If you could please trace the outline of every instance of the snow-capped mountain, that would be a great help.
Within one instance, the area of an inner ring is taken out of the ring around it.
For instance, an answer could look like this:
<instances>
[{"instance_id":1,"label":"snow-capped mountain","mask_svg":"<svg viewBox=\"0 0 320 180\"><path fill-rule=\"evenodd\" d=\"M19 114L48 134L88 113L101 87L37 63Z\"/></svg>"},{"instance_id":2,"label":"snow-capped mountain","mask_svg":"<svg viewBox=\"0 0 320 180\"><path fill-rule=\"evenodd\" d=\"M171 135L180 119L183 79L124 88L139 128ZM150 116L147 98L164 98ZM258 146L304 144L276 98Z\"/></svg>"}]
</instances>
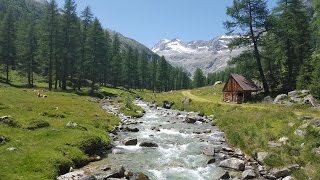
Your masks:
<instances>
[{"instance_id":1,"label":"snow-capped mountain","mask_svg":"<svg viewBox=\"0 0 320 180\"><path fill-rule=\"evenodd\" d=\"M245 48L240 48L232 50L232 51L228 48L228 44L236 37L232 36L223 35L208 41L198 40L197 41L185 42L179 39L174 39L170 40L166 39L162 40L153 47L151 50L161 56L163 55L170 63L176 66L180 66L184 68L192 74L193 74L197 67L198 68L202 69L205 74L217 71L226 68L228 62L231 58L236 56L240 54Z\"/></svg>"}]
</instances>

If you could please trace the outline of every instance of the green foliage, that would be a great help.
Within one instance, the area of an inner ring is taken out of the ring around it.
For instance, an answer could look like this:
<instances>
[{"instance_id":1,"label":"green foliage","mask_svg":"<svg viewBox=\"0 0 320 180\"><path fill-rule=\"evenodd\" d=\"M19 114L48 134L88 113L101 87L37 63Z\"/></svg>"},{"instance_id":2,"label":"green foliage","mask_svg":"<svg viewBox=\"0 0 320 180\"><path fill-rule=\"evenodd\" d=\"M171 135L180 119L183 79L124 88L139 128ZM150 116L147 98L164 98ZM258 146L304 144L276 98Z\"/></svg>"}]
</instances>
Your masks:
<instances>
[{"instance_id":1,"label":"green foliage","mask_svg":"<svg viewBox=\"0 0 320 180\"><path fill-rule=\"evenodd\" d=\"M260 36L266 31L268 14L267 5L265 0L254 0L256 1L248 0L234 0L232 6L228 7L226 14L231 18L224 23L227 30L231 33L238 30L239 27L243 32L239 34L239 37L234 40L229 46L232 48L233 47L244 45L248 46L252 44L253 57L256 61L256 65L259 76L263 84L264 91L267 95L269 92L269 86L267 82L261 60L261 55L259 49L260 42L261 40ZM244 52L245 55L249 52ZM251 68L247 68L248 70Z\"/></svg>"},{"instance_id":2,"label":"green foliage","mask_svg":"<svg viewBox=\"0 0 320 180\"><path fill-rule=\"evenodd\" d=\"M202 87L206 85L206 78L203 73L201 69L197 68L194 74L193 80L192 84L193 82L193 87L196 88Z\"/></svg>"}]
</instances>

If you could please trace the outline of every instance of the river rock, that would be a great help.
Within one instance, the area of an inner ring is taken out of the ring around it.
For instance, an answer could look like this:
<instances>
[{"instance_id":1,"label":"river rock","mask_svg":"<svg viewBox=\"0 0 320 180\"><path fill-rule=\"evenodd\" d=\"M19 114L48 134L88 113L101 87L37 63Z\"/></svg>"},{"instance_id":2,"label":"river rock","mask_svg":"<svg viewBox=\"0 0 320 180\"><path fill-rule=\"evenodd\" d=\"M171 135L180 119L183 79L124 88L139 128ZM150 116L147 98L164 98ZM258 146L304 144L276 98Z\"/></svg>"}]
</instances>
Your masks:
<instances>
[{"instance_id":1,"label":"river rock","mask_svg":"<svg viewBox=\"0 0 320 180\"><path fill-rule=\"evenodd\" d=\"M198 121L202 122L203 120L203 118L199 116L193 115L188 115L185 120L186 123L196 123Z\"/></svg>"},{"instance_id":2,"label":"river rock","mask_svg":"<svg viewBox=\"0 0 320 180\"><path fill-rule=\"evenodd\" d=\"M285 94L281 94L277 96L273 102L276 103L278 103L282 100L286 98L288 96Z\"/></svg>"},{"instance_id":3,"label":"river rock","mask_svg":"<svg viewBox=\"0 0 320 180\"><path fill-rule=\"evenodd\" d=\"M255 159L259 162L257 163L264 164L264 160L268 157L269 157L269 153L267 152L259 152L255 153Z\"/></svg>"},{"instance_id":4,"label":"river rock","mask_svg":"<svg viewBox=\"0 0 320 180\"><path fill-rule=\"evenodd\" d=\"M203 155L204 154L208 156L214 156L215 154L215 148L213 147L205 147L203 151Z\"/></svg>"},{"instance_id":5,"label":"river rock","mask_svg":"<svg viewBox=\"0 0 320 180\"><path fill-rule=\"evenodd\" d=\"M245 170L242 174L242 179L252 179L256 177L256 175L254 171L255 170L249 169Z\"/></svg>"},{"instance_id":6,"label":"river rock","mask_svg":"<svg viewBox=\"0 0 320 180\"><path fill-rule=\"evenodd\" d=\"M124 154L124 150L119 148L116 148L112 149L112 154Z\"/></svg>"},{"instance_id":7,"label":"river rock","mask_svg":"<svg viewBox=\"0 0 320 180\"><path fill-rule=\"evenodd\" d=\"M212 164L216 162L216 160L217 159L213 158L211 159L206 163L208 164Z\"/></svg>"},{"instance_id":8,"label":"river rock","mask_svg":"<svg viewBox=\"0 0 320 180\"><path fill-rule=\"evenodd\" d=\"M126 129L124 130L131 132L139 132L139 129L135 127L133 127L128 126L124 128Z\"/></svg>"},{"instance_id":9,"label":"river rock","mask_svg":"<svg viewBox=\"0 0 320 180\"><path fill-rule=\"evenodd\" d=\"M139 145L142 147L157 147L159 146L155 143L151 142L143 142Z\"/></svg>"},{"instance_id":10,"label":"river rock","mask_svg":"<svg viewBox=\"0 0 320 180\"><path fill-rule=\"evenodd\" d=\"M125 170L123 166L122 165L119 170L108 175L103 178L103 179L118 178L124 178L125 176Z\"/></svg>"},{"instance_id":11,"label":"river rock","mask_svg":"<svg viewBox=\"0 0 320 180\"><path fill-rule=\"evenodd\" d=\"M137 139L127 138L129 139L125 139L123 142L124 145L127 146L133 146L137 145L138 140Z\"/></svg>"},{"instance_id":12,"label":"river rock","mask_svg":"<svg viewBox=\"0 0 320 180\"><path fill-rule=\"evenodd\" d=\"M143 173L135 173L131 178L130 176L130 180L149 180L149 177Z\"/></svg>"},{"instance_id":13,"label":"river rock","mask_svg":"<svg viewBox=\"0 0 320 180\"><path fill-rule=\"evenodd\" d=\"M229 180L231 178L229 172L227 171L218 179L223 180Z\"/></svg>"},{"instance_id":14,"label":"river rock","mask_svg":"<svg viewBox=\"0 0 320 180\"><path fill-rule=\"evenodd\" d=\"M232 158L228 159L221 161L219 165L220 167L224 167L233 169L242 171L245 170L245 165L244 161L236 158Z\"/></svg>"},{"instance_id":15,"label":"river rock","mask_svg":"<svg viewBox=\"0 0 320 180\"><path fill-rule=\"evenodd\" d=\"M270 173L276 177L277 178L282 178L290 175L291 173L291 172L288 168L285 168L281 169L272 169Z\"/></svg>"},{"instance_id":16,"label":"river rock","mask_svg":"<svg viewBox=\"0 0 320 180\"><path fill-rule=\"evenodd\" d=\"M82 177L78 180L97 180L97 178L93 175L90 175Z\"/></svg>"},{"instance_id":17,"label":"river rock","mask_svg":"<svg viewBox=\"0 0 320 180\"><path fill-rule=\"evenodd\" d=\"M159 133L160 129L159 127L152 126L154 127L151 127L151 130L156 131L158 131Z\"/></svg>"}]
</instances>

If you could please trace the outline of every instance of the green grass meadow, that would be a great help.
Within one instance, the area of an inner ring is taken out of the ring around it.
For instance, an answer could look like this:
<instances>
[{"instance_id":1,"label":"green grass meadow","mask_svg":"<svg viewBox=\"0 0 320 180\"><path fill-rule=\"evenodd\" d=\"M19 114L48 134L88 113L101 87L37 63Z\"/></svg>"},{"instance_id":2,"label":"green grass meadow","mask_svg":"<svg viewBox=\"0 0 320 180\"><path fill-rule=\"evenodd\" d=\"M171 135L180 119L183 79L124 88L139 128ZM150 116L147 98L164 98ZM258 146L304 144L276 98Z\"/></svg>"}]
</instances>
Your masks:
<instances>
[{"instance_id":1,"label":"green grass meadow","mask_svg":"<svg viewBox=\"0 0 320 180\"><path fill-rule=\"evenodd\" d=\"M223 85L214 86L191 90L191 94L198 97L189 104L182 104L181 100L186 97L184 95L186 91L181 91L153 94L155 93L146 92L142 94L146 101L157 101L158 105L161 105L162 101L167 100L175 102L173 108L181 110L200 112L206 115L212 115L215 117L213 123L225 132L228 143L243 150L248 155L253 157L254 152L266 151L272 153L265 163L270 168L277 168L296 163L304 167L293 175L298 179L308 179L309 176L313 179L320 179L320 157L312 153L312 149L320 145L320 129L309 126L305 127L299 127L304 124L303 117L305 116L320 117L320 111L308 107L295 105L291 107L280 105L261 103L229 104L222 101L223 96L222 91ZM272 141L276 142L282 137L289 137L289 143L278 148L270 148L267 142ZM300 137L294 134L295 129L300 129L307 133L304 137ZM205 103L203 99L210 101Z\"/></svg>"}]
</instances>

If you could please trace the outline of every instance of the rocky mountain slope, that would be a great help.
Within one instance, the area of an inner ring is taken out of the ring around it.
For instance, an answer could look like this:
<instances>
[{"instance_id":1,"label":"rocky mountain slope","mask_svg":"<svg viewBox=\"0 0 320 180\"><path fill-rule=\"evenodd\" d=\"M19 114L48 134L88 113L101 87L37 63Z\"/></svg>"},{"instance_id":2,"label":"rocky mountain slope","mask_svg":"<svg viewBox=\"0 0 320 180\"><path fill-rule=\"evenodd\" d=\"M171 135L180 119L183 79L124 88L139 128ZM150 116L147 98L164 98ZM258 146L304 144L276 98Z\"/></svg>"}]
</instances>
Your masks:
<instances>
[{"instance_id":1,"label":"rocky mountain slope","mask_svg":"<svg viewBox=\"0 0 320 180\"><path fill-rule=\"evenodd\" d=\"M108 29L107 29L111 36L112 37L114 37L115 34L118 33L119 37L119 40L121 44L121 48L125 50L129 48L130 47L134 49L136 49L141 52L144 52L148 58L149 60L154 59L158 59L160 58L159 55L150 50L149 48L135 40L125 36L119 33L112 30Z\"/></svg>"},{"instance_id":2,"label":"rocky mountain slope","mask_svg":"<svg viewBox=\"0 0 320 180\"><path fill-rule=\"evenodd\" d=\"M162 56L165 56L168 61L172 64L176 66L181 66L192 74L198 68L202 69L205 74L223 69L227 67L227 63L231 58L236 56L240 54L245 48L238 48L231 51L228 47L228 45L236 36L232 36L223 35L208 41L198 40L189 42L185 42L179 39L174 39L170 40L166 39L162 40L153 47L152 51Z\"/></svg>"}]
</instances>

